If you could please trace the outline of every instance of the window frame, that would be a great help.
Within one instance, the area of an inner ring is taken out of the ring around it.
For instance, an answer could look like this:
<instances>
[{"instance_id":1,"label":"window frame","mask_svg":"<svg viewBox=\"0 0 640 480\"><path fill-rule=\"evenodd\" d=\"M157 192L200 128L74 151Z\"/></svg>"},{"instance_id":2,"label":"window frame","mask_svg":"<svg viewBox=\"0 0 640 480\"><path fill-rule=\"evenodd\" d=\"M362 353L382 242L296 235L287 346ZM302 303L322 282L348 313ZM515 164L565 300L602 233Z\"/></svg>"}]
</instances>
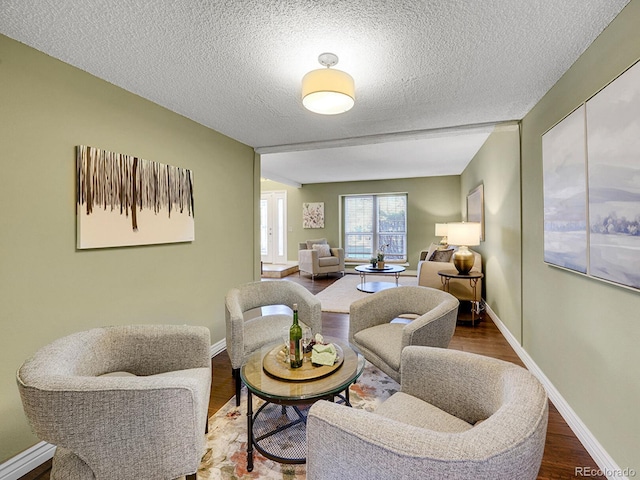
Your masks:
<instances>
[{"instance_id":1,"label":"window frame","mask_svg":"<svg viewBox=\"0 0 640 480\"><path fill-rule=\"evenodd\" d=\"M404 232L384 232L381 234L394 234L402 236L403 250L399 255L403 255L399 258L384 258L387 263L406 263L408 258L408 192L386 192L380 193L343 194L339 195L340 215L340 221L339 223L341 247L345 250L345 261L351 263L368 263L370 258L368 252L366 257L349 257L347 235L352 235L356 233L346 232L347 208L347 199L357 197L371 197L373 200L373 212L372 216L373 232L370 233L372 237L372 249L371 256L375 256L375 254L379 248L378 242L380 237L379 208L379 198L384 197L404 197L405 202L404 215Z\"/></svg>"}]
</instances>

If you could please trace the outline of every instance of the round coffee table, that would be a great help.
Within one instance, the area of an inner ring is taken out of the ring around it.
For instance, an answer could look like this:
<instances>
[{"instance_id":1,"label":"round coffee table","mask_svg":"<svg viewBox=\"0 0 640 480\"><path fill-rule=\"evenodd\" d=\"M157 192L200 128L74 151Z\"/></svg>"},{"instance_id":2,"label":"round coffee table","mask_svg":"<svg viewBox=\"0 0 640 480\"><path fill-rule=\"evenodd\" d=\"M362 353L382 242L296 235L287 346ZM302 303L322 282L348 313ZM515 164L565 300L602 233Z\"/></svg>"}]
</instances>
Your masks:
<instances>
[{"instance_id":1,"label":"round coffee table","mask_svg":"<svg viewBox=\"0 0 640 480\"><path fill-rule=\"evenodd\" d=\"M266 457L282 463L306 463L306 417L308 409L315 401L322 399L333 401L335 396L340 396L349 405L348 387L362 374L365 364L365 358L349 344L339 339L325 336L325 341L333 343L340 347L344 355L342 364L329 374L320 378L308 380L287 380L275 377L267 373L263 367L264 358L273 352L278 343L269 344L252 354L241 368L240 375L248 390L247 407L247 471L253 471L253 446ZM253 409L253 394L266 402L254 414ZM344 396L338 395L344 391Z\"/></svg>"},{"instance_id":2,"label":"round coffee table","mask_svg":"<svg viewBox=\"0 0 640 480\"><path fill-rule=\"evenodd\" d=\"M368 293L373 293L390 288L399 287L399 273L406 271L405 267L397 265L390 265L386 266L382 269L374 268L369 264L365 265L360 265L355 267L355 269L360 275L360 283L357 287L358 290ZM378 281L374 282L366 282L366 274L371 274L384 275L391 274L395 275L395 284L391 282L382 282Z\"/></svg>"}]
</instances>

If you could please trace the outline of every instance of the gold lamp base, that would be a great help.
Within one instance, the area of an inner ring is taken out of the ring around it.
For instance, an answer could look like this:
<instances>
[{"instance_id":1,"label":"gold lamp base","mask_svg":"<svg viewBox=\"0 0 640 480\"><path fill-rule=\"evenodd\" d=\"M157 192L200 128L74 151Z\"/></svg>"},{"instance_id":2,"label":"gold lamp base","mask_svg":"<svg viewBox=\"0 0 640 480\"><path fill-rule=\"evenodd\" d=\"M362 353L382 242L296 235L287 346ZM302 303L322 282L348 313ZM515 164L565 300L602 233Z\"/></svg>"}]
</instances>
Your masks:
<instances>
[{"instance_id":1,"label":"gold lamp base","mask_svg":"<svg viewBox=\"0 0 640 480\"><path fill-rule=\"evenodd\" d=\"M455 267L461 275L465 275L469 273L473 267L475 258L473 253L469 250L467 246L460 246L458 250L453 254L453 262Z\"/></svg>"}]
</instances>

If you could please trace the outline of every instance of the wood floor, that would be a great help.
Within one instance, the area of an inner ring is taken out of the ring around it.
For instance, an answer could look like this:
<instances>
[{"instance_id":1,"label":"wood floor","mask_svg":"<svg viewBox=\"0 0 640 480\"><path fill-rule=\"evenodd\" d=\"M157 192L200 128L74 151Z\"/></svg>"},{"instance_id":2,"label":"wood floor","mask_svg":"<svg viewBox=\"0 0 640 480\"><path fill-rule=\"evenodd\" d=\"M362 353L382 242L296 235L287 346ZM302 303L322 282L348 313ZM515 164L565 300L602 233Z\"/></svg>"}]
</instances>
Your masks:
<instances>
[{"instance_id":1,"label":"wood floor","mask_svg":"<svg viewBox=\"0 0 640 480\"><path fill-rule=\"evenodd\" d=\"M586 467L597 471L598 467L573 433L556 409L550 402L548 430L544 454L538 480L561 480L583 478L574 474L576 467ZM466 322L459 322L449 348L480 354L508 361L524 366L504 337L490 319L485 318L473 326ZM225 351L212 358L212 384L209 411L210 417L234 396L234 387L229 359ZM348 314L324 313L323 314L323 333L340 338L346 339L348 335ZM321 291L340 277L333 276L311 280L308 276L295 274L284 278L303 285L315 294ZM24 476L19 480L49 480L50 460L37 469ZM588 478L604 480L605 476L591 476Z\"/></svg>"}]
</instances>

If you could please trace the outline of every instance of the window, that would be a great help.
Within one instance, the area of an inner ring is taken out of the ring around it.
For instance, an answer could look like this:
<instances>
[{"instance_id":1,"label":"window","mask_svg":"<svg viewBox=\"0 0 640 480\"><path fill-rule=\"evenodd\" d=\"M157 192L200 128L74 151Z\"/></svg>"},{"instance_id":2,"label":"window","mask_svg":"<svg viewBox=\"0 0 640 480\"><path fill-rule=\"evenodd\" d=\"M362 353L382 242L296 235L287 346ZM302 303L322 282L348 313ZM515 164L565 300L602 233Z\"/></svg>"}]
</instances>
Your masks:
<instances>
[{"instance_id":1,"label":"window","mask_svg":"<svg viewBox=\"0 0 640 480\"><path fill-rule=\"evenodd\" d=\"M344 215L343 227L344 235L343 241L346 260L355 261L367 261L380 249L384 246L385 256L385 261L406 261L407 257L407 194L350 195L341 197Z\"/></svg>"}]
</instances>

